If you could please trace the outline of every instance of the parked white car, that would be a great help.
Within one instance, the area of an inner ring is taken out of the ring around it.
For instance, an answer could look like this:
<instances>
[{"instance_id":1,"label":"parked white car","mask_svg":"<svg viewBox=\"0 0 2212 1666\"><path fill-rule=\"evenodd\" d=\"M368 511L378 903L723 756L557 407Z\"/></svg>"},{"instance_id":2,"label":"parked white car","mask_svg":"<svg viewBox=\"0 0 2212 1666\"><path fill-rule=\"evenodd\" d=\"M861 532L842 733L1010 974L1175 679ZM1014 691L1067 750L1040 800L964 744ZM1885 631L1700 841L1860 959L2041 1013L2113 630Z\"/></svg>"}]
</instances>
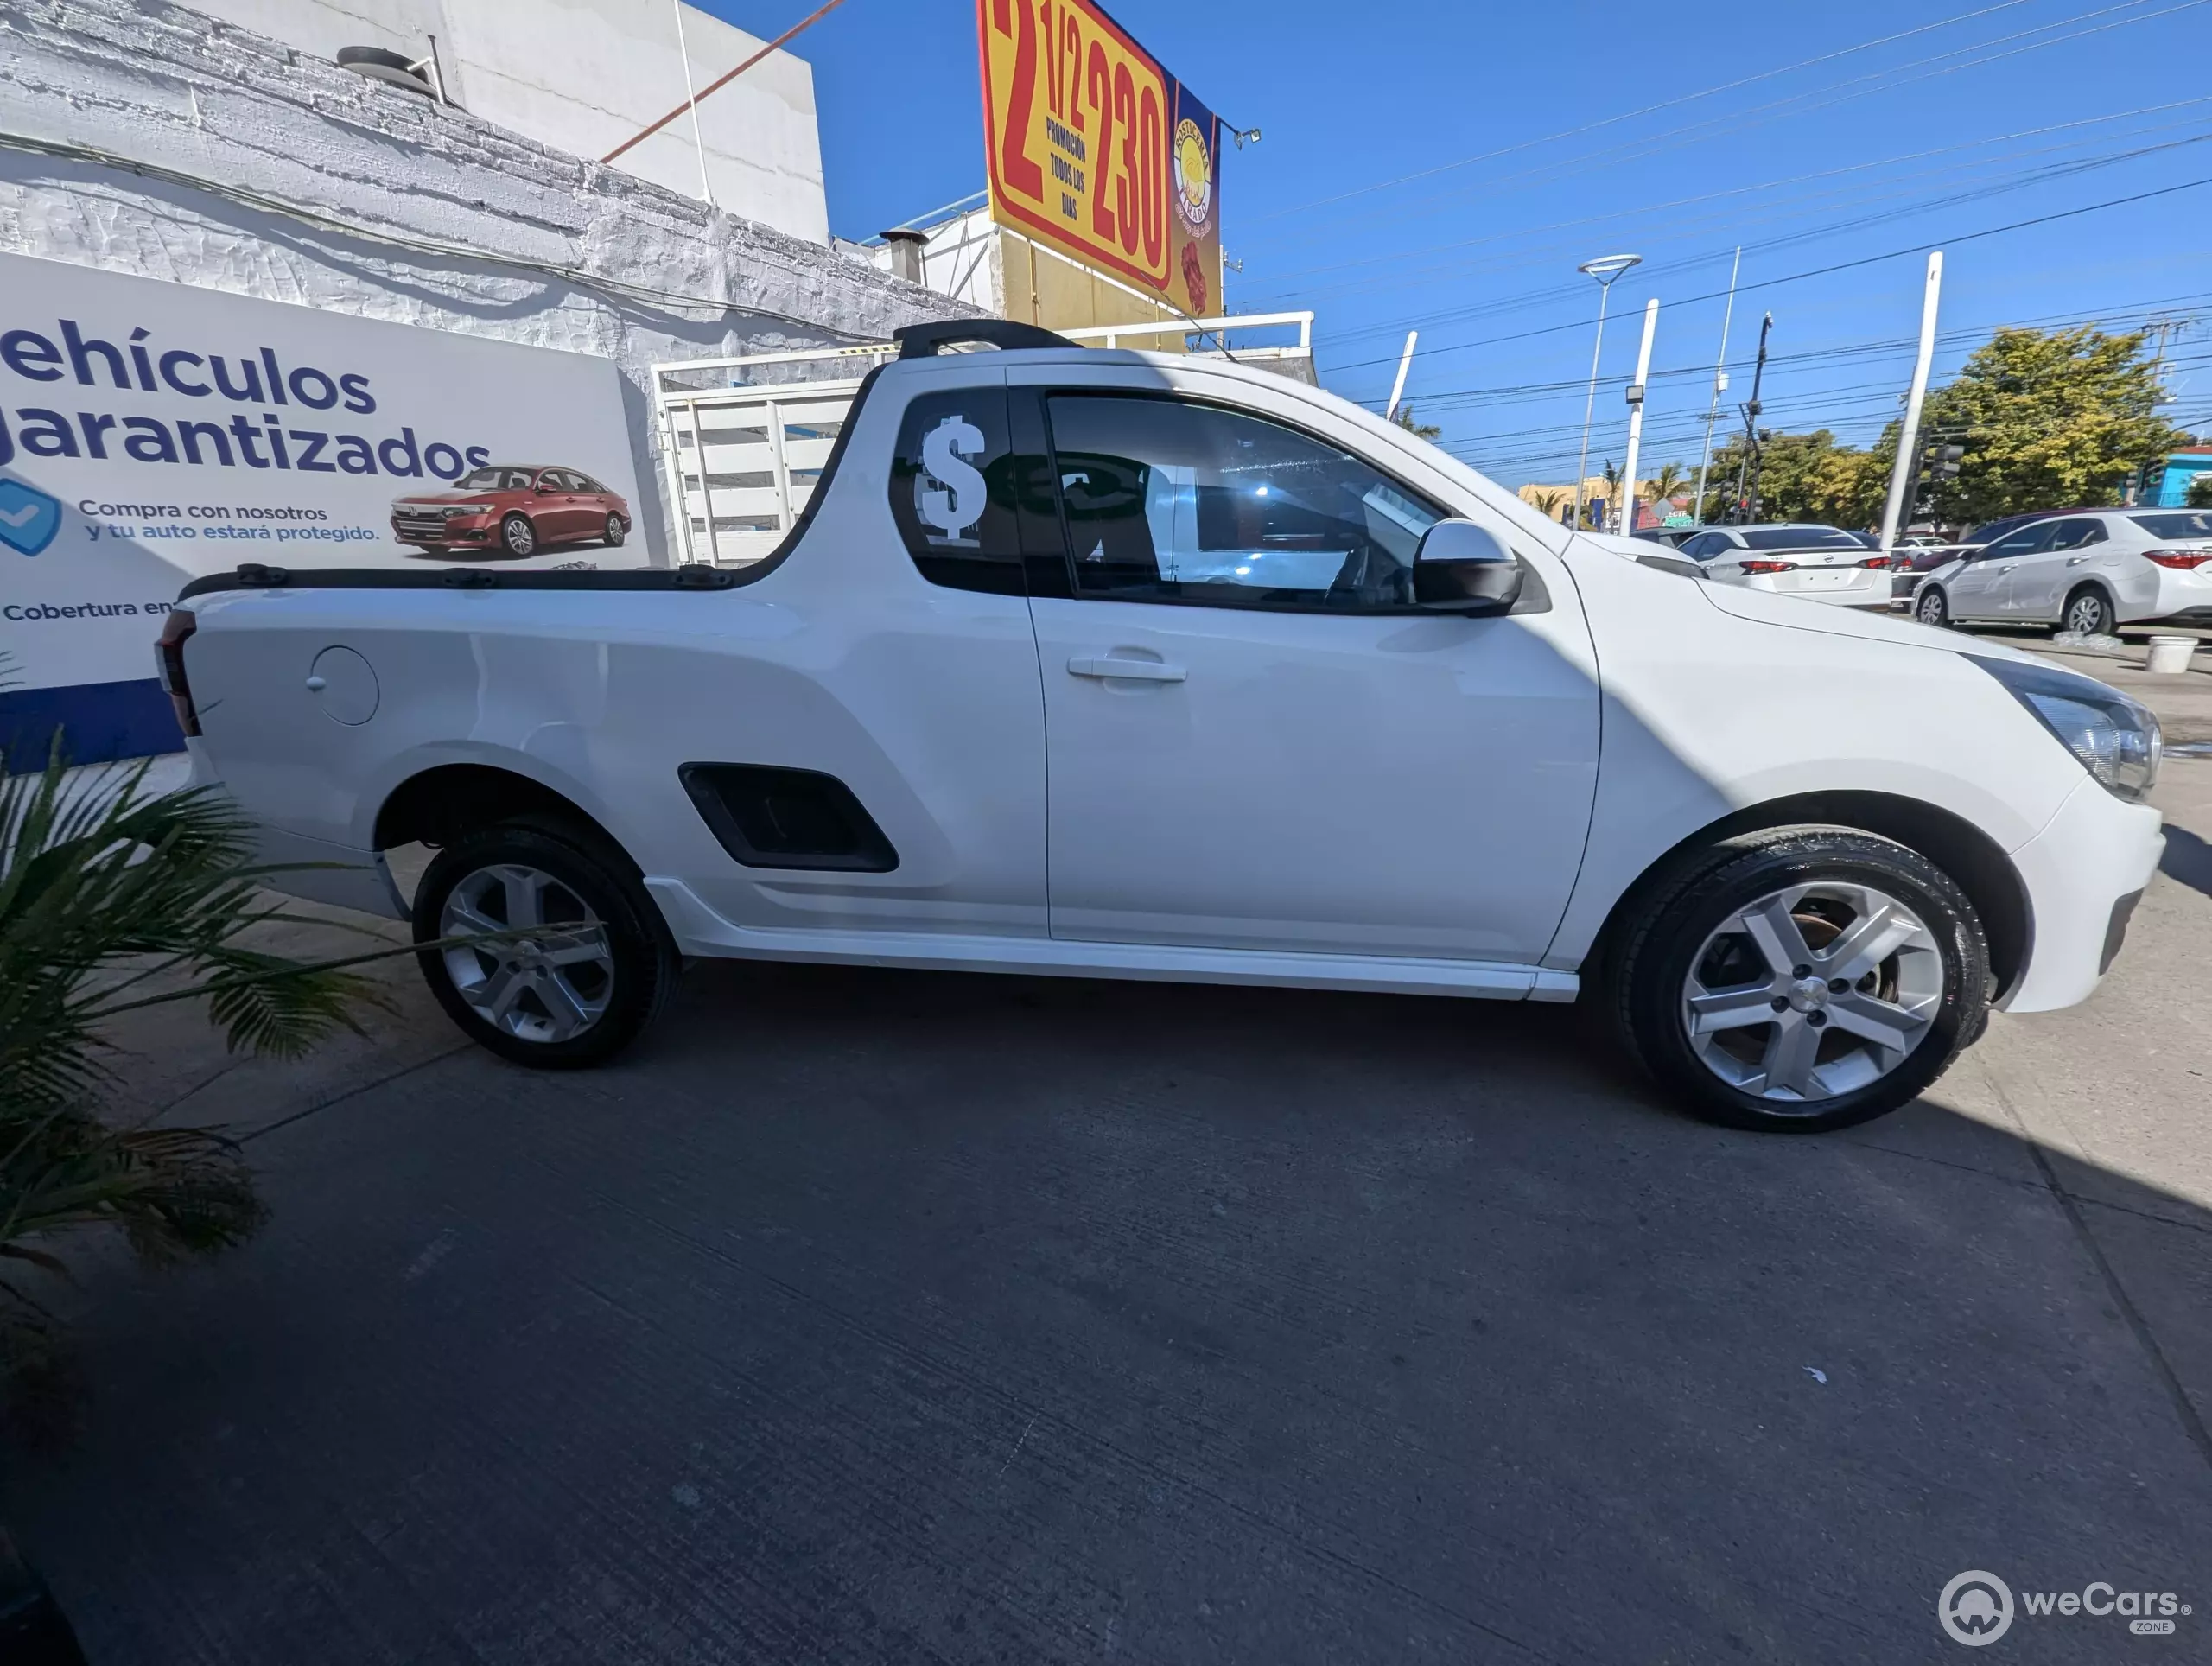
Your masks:
<instances>
[{"instance_id":1,"label":"parked white car","mask_svg":"<svg viewBox=\"0 0 2212 1666\"><path fill-rule=\"evenodd\" d=\"M1677 554L1698 563L1707 580L1834 605L1887 609L1891 602L1891 560L1882 556L1878 544L1861 534L1828 526L1807 524L1770 524L1709 529L1680 545Z\"/></svg>"},{"instance_id":2,"label":"parked white car","mask_svg":"<svg viewBox=\"0 0 2212 1666\"><path fill-rule=\"evenodd\" d=\"M2109 634L2120 625L2154 622L2212 624L2212 509L2135 508L2085 511L2029 523L1928 573L1915 590L1914 614L1922 623L1934 626L1968 620L2048 625L2085 634Z\"/></svg>"},{"instance_id":3,"label":"parked white car","mask_svg":"<svg viewBox=\"0 0 2212 1666\"><path fill-rule=\"evenodd\" d=\"M411 919L431 989L461 1029L505 1058L554 1067L596 1063L627 1044L665 998L688 956L1601 1002L1650 1071L1700 1114L1752 1129L1835 1129L1904 1103L1980 1033L1991 1004L2027 1013L2081 1002L2099 982L2161 851L2156 721L2124 694L2018 654L1899 622L1654 570L1637 541L1573 533L1405 430L1315 388L1226 362L1073 347L1040 331L992 321L918 327L862 390L804 518L772 556L738 570L371 572L249 568L188 586L159 654L201 782L223 783L258 823L270 860L345 863L277 876L290 889ZM410 900L396 893L384 853L419 842L437 851ZM1943 711L1942 724L1897 725L1899 709Z\"/></svg>"}]
</instances>

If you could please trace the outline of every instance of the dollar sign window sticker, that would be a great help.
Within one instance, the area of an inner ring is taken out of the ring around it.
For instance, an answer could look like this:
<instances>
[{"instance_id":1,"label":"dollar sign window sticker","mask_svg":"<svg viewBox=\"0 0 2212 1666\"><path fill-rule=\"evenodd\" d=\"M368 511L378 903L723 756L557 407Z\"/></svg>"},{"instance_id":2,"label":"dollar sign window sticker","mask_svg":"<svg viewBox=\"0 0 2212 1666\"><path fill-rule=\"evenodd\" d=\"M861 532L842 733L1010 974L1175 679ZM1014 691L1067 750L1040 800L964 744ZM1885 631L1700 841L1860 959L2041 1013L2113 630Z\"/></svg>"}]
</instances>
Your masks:
<instances>
[{"instance_id":1,"label":"dollar sign window sticker","mask_svg":"<svg viewBox=\"0 0 2212 1666\"><path fill-rule=\"evenodd\" d=\"M982 474L963 458L981 456L987 447L984 434L959 413L947 416L925 435L922 448L922 471L915 480L916 508L919 520L939 530L927 537L931 544L947 547L976 548L978 541L964 535L980 520L987 504L988 492Z\"/></svg>"}]
</instances>

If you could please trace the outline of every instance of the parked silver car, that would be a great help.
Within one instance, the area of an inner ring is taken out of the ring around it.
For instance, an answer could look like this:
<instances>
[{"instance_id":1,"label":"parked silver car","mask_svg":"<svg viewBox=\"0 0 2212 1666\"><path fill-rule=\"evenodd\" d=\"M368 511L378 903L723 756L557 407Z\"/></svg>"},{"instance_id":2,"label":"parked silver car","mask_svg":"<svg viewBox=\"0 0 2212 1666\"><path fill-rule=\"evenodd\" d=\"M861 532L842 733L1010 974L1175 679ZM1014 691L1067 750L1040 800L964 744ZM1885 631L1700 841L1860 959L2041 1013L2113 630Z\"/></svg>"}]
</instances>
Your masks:
<instances>
[{"instance_id":1,"label":"parked silver car","mask_svg":"<svg viewBox=\"0 0 2212 1666\"><path fill-rule=\"evenodd\" d=\"M1676 555L1696 563L1707 580L1834 604L1886 609L1891 604L1890 559L1883 556L1876 542L1864 535L1830 526L1808 524L1769 524L1708 529L1683 542Z\"/></svg>"},{"instance_id":2,"label":"parked silver car","mask_svg":"<svg viewBox=\"0 0 2212 1666\"><path fill-rule=\"evenodd\" d=\"M1914 594L1913 614L1923 624L1939 626L1963 620L2044 624L2087 634L2107 634L2120 625L2156 621L2212 625L2212 510L2137 508L2079 512L2024 525L1925 575Z\"/></svg>"}]
</instances>

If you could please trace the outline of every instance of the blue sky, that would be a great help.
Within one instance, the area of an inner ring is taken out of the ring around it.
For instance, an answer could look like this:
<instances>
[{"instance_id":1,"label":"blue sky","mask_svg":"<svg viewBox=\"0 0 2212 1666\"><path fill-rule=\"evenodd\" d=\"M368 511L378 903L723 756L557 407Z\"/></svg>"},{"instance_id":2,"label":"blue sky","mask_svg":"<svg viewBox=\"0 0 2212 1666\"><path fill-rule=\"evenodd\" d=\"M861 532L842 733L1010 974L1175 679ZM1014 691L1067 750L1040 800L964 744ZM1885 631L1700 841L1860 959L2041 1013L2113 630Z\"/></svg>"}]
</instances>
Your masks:
<instances>
[{"instance_id":1,"label":"blue sky","mask_svg":"<svg viewBox=\"0 0 2212 1666\"><path fill-rule=\"evenodd\" d=\"M1866 442L1895 413L1910 373L1925 256L1931 241L1947 247L1939 381L1997 324L2172 318L2170 415L2212 433L2212 0L1867 0L1849 8L1713 0L1686 15L1596 0L1529 6L1343 6L1306 0L1116 0L1114 16L1226 119L1266 136L1224 163L1229 303L1237 310L1312 306L1324 383L1380 407L1408 327L1421 331L1407 397L1451 449L1509 484L1572 476L1598 296L1577 263L1623 250L1645 258L1614 289L1592 442L1592 465L1624 449L1626 385L1646 299L1661 298L1644 455L1697 465L1733 248L1743 244L1742 283L1728 347L1734 400L1746 396L1761 313L1775 313L1765 421ZM973 5L966 0L850 0L793 46L814 64L832 227L867 236L980 187L983 178ZM810 8L804 0L702 0L708 9L757 34L777 34Z\"/></svg>"}]
</instances>

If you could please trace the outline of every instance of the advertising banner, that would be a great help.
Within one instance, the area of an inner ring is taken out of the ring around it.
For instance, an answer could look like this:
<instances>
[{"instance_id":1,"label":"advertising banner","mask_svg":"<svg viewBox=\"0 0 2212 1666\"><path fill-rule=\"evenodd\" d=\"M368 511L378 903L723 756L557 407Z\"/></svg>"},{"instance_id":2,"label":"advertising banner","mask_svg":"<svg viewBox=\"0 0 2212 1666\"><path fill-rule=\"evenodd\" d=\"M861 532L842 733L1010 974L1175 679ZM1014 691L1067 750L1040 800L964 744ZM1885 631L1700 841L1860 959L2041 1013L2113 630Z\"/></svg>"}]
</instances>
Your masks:
<instances>
[{"instance_id":1,"label":"advertising banner","mask_svg":"<svg viewBox=\"0 0 2212 1666\"><path fill-rule=\"evenodd\" d=\"M42 763L47 735L60 723L69 754L80 761L175 749L181 742L153 673L152 644L181 587L193 577L252 563L271 567L638 566L646 556L631 533L638 499L619 377L610 360L414 327L15 255L0 255L0 745L12 770Z\"/></svg>"},{"instance_id":2,"label":"advertising banner","mask_svg":"<svg viewBox=\"0 0 2212 1666\"><path fill-rule=\"evenodd\" d=\"M1219 125L1217 117L1091 0L977 0L990 201L996 221L1132 284L1195 317L1212 311L1220 296Z\"/></svg>"}]
</instances>

